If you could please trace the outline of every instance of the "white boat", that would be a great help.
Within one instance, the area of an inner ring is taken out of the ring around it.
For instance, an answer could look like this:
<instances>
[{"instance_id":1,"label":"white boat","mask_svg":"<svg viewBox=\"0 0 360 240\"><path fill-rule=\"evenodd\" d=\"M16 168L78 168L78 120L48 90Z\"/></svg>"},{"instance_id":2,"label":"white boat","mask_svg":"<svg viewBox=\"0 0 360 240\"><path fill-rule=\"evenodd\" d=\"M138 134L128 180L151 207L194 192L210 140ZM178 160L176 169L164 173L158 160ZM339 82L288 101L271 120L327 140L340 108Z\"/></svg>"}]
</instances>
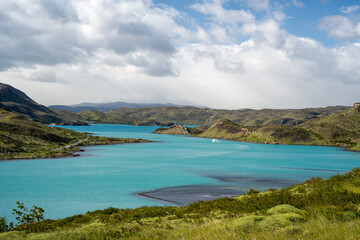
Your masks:
<instances>
[{"instance_id":1,"label":"white boat","mask_svg":"<svg viewBox=\"0 0 360 240\"><path fill-rule=\"evenodd\" d=\"M212 138L212 142L220 142L218 140L214 138L213 140Z\"/></svg>"}]
</instances>

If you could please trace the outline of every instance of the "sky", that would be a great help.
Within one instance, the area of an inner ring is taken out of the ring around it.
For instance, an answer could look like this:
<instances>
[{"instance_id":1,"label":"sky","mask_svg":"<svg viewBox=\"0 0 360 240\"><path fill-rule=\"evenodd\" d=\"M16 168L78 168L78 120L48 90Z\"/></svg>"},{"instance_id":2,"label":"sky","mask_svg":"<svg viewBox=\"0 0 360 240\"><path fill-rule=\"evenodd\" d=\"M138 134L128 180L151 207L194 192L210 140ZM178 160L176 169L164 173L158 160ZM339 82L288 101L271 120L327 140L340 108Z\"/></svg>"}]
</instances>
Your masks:
<instances>
[{"instance_id":1,"label":"sky","mask_svg":"<svg viewBox=\"0 0 360 240\"><path fill-rule=\"evenodd\" d=\"M69 105L84 102L110 102L121 101L137 103L169 103L229 109L252 108L294 108L321 107L333 105L351 105L360 100L360 1L351 0L141 0L0 0L0 82L9 84L23 91L36 101L44 105L62 104Z\"/></svg>"}]
</instances>

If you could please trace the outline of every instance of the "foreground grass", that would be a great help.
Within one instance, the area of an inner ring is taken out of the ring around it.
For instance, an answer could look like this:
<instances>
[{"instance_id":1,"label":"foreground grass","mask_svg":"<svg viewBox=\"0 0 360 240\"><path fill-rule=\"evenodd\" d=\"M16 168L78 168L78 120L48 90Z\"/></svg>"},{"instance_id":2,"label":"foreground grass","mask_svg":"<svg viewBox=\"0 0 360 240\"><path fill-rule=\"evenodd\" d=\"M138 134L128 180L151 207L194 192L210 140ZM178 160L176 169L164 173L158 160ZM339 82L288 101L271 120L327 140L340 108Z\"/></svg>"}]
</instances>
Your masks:
<instances>
[{"instance_id":1,"label":"foreground grass","mask_svg":"<svg viewBox=\"0 0 360 240\"><path fill-rule=\"evenodd\" d=\"M265 192L250 191L245 195L233 198L226 198L209 201L202 201L182 207L143 207L135 209L123 209L109 208L57 220L47 220L30 224L25 224L17 226L11 231L0 234L0 239L357 239L360 234L360 169L355 169L344 175L336 175L327 180L316 178L311 179L303 183L279 190L272 189Z\"/></svg>"},{"instance_id":2,"label":"foreground grass","mask_svg":"<svg viewBox=\"0 0 360 240\"><path fill-rule=\"evenodd\" d=\"M109 226L99 223L95 223L76 229L71 229L57 232L34 234L28 234L16 231L1 234L0 239L6 240L29 239L117 239L124 238L136 240L149 239L206 239L210 240L227 239L277 239L281 240L294 239L352 239L357 240L360 235L360 220L342 221L337 221L325 219L312 219L305 223L300 223L294 226L282 228L254 229L244 230L236 228L233 224L236 220L230 219L210 222L203 224L183 223L172 226L166 223L160 223L156 226L142 226L140 230L136 233L127 235L123 232L121 227Z\"/></svg>"}]
</instances>

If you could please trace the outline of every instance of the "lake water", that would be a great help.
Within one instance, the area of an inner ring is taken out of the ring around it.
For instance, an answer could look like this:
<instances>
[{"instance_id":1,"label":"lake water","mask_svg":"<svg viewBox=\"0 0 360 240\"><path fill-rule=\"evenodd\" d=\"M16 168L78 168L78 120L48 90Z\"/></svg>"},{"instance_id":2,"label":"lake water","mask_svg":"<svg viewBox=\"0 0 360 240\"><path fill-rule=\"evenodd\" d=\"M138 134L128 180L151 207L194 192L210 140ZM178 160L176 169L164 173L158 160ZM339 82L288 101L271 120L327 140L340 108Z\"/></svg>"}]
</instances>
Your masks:
<instances>
[{"instance_id":1,"label":"lake water","mask_svg":"<svg viewBox=\"0 0 360 240\"><path fill-rule=\"evenodd\" d=\"M25 206L31 207L35 205L44 208L46 217L56 219L107 207L132 208L147 205L182 205L194 201L243 194L251 188L262 190L269 188L280 188L301 182L312 177L327 178L336 174L340 174L360 166L360 154L330 147L299 146L268 145L243 143L221 140L214 144L211 139L152 134L156 127L139 127L124 125L100 125L68 127L73 130L91 132L97 135L115 137L142 138L157 141L152 143L129 144L105 146L86 147L79 157L51 159L0 161L0 216L6 216L9 220L13 220L12 209L16 207L15 201L24 202ZM167 201L162 201L137 195L144 192L145 195Z\"/></svg>"}]
</instances>

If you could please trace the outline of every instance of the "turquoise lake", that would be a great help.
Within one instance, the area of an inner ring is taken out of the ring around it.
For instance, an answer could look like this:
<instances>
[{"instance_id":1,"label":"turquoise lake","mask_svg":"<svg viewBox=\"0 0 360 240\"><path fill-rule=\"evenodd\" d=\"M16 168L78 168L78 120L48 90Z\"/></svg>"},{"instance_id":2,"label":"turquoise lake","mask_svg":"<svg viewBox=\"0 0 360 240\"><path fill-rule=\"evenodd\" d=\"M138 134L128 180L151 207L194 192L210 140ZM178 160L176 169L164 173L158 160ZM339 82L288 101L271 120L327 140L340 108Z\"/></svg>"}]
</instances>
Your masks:
<instances>
[{"instance_id":1,"label":"turquoise lake","mask_svg":"<svg viewBox=\"0 0 360 240\"><path fill-rule=\"evenodd\" d=\"M145 127L122 125L100 125L66 127L74 130L90 132L102 136L134 138L141 138L157 141L152 143L129 144L104 146L85 147L78 157L47 159L0 161L0 216L6 216L9 220L13 220L12 209L16 207L15 201L24 202L26 207L39 206L45 209L45 217L56 219L107 207L130 208L155 205L181 205L198 200L242 194L252 188L259 190L270 188L280 188L301 182L312 177L328 178L333 175L342 174L360 165L360 154L331 147L268 145L243 143L221 140L214 144L211 139L152 134L156 127ZM148 196L163 200L158 200L137 195L144 192Z\"/></svg>"}]
</instances>

